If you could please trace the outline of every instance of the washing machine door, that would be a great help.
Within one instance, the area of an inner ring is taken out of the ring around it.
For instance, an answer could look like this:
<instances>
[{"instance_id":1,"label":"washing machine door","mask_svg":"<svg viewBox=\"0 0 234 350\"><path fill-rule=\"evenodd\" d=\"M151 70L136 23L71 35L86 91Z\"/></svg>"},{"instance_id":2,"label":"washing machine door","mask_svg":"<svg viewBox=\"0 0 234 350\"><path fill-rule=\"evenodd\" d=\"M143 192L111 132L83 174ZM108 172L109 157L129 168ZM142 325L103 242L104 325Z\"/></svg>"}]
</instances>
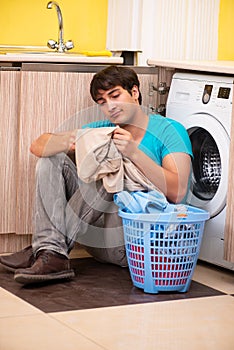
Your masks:
<instances>
[{"instance_id":1,"label":"washing machine door","mask_svg":"<svg viewBox=\"0 0 234 350\"><path fill-rule=\"evenodd\" d=\"M228 167L229 155L230 139L226 131L222 125L214 116L207 114L195 114L187 117L183 124L187 130L191 140L194 157L192 164L193 166L193 170L190 189L188 196L188 203L195 206L202 208L209 211L211 217L213 217L220 213L226 204L226 200L228 184Z\"/></svg>"}]
</instances>

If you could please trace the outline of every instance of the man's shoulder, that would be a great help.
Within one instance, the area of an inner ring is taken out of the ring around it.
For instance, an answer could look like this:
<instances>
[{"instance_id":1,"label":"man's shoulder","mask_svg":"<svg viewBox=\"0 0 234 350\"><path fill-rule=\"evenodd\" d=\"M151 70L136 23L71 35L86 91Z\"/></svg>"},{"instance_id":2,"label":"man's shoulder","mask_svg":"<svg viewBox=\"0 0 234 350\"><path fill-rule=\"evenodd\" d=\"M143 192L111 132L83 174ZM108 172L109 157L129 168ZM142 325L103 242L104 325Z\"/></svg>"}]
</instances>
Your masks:
<instances>
[{"instance_id":1,"label":"man's shoulder","mask_svg":"<svg viewBox=\"0 0 234 350\"><path fill-rule=\"evenodd\" d=\"M157 129L163 128L162 129L170 127L172 127L176 129L184 129L184 127L182 124L175 120L167 117L165 117L159 114L151 114L150 116L150 120L149 127L154 128L156 124L157 125Z\"/></svg>"}]
</instances>

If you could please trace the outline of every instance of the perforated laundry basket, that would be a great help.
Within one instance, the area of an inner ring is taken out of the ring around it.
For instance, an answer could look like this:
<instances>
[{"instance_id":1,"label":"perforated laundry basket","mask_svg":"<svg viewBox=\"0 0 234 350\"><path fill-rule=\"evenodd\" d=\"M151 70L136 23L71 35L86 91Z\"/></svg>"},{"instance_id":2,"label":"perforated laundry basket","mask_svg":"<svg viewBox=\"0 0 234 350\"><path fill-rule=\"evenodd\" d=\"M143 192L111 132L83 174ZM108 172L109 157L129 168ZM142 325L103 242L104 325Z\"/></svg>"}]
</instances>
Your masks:
<instances>
[{"instance_id":1,"label":"perforated laundry basket","mask_svg":"<svg viewBox=\"0 0 234 350\"><path fill-rule=\"evenodd\" d=\"M134 286L141 288L147 293L172 292L172 291L183 292L188 291L197 261L200 249L204 228L205 221L209 218L209 213L201 209L189 206L179 206L169 204L164 212L157 214L137 214L129 213L119 210L119 216L122 217L126 250L131 278Z\"/></svg>"}]
</instances>

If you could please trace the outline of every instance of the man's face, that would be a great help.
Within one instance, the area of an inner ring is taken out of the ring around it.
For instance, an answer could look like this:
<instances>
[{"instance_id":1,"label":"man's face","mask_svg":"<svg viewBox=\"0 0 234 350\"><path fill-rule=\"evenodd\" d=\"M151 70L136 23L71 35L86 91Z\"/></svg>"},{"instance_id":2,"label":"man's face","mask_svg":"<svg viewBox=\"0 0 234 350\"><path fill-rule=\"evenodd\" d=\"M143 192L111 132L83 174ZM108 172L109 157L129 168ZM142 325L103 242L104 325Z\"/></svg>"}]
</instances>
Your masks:
<instances>
[{"instance_id":1,"label":"man's face","mask_svg":"<svg viewBox=\"0 0 234 350\"><path fill-rule=\"evenodd\" d=\"M120 86L116 86L108 90L99 90L99 93L97 97L97 101L106 117L113 123L118 125L129 124L132 120L137 109L139 109L139 103L138 101L139 93L138 89L135 85L132 90L132 96L128 91L124 89Z\"/></svg>"}]
</instances>

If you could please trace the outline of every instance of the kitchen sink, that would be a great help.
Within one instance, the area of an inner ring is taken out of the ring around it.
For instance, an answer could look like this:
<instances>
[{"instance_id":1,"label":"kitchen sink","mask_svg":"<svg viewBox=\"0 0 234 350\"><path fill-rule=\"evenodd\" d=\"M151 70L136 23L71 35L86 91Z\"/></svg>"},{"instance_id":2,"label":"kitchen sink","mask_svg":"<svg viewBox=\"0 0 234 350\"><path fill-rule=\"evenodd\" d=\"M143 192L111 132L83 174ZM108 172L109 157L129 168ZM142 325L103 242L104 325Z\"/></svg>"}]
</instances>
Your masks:
<instances>
[{"instance_id":1,"label":"kitchen sink","mask_svg":"<svg viewBox=\"0 0 234 350\"><path fill-rule=\"evenodd\" d=\"M56 51L48 50L48 46L16 46L4 45L0 45L0 52L1 54L12 55L54 55L58 56L65 55L69 55L84 56L83 54L76 52L71 52L65 51L67 52L61 53Z\"/></svg>"},{"instance_id":2,"label":"kitchen sink","mask_svg":"<svg viewBox=\"0 0 234 350\"><path fill-rule=\"evenodd\" d=\"M107 50L97 51L71 51L61 52L49 50L47 46L20 46L0 45L0 54L13 55L39 55L44 56L42 55L58 56L56 57L63 56L77 56L75 57L100 56L111 57L112 53L111 52Z\"/></svg>"},{"instance_id":3,"label":"kitchen sink","mask_svg":"<svg viewBox=\"0 0 234 350\"><path fill-rule=\"evenodd\" d=\"M62 53L51 51L46 52L42 51L7 51L2 53L9 55L46 55L61 56L65 55L66 56L74 56L72 55L79 56L83 56L85 55L73 52L66 52Z\"/></svg>"}]
</instances>

